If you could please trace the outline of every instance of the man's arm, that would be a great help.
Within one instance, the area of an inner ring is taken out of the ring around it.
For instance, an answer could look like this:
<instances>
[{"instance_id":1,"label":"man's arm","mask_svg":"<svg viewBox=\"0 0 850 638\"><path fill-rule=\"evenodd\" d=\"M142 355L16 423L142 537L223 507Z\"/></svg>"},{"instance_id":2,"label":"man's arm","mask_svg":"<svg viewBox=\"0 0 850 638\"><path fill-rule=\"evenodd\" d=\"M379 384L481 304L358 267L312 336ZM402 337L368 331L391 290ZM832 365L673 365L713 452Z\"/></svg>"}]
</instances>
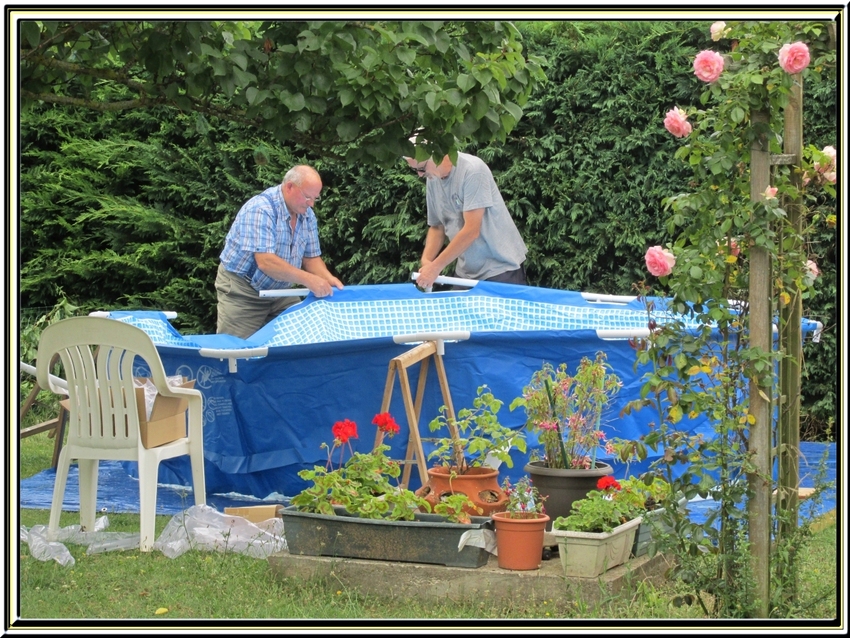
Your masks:
<instances>
[{"instance_id":1,"label":"man's arm","mask_svg":"<svg viewBox=\"0 0 850 638\"><path fill-rule=\"evenodd\" d=\"M342 283L330 274L320 257L304 258L302 262L304 269L296 268L274 253L253 253L258 266L265 274L274 279L299 284L306 287L318 297L333 295L332 285L342 289ZM321 264L317 267L313 262L312 269L308 268L308 263L316 260Z\"/></svg>"},{"instance_id":2,"label":"man's arm","mask_svg":"<svg viewBox=\"0 0 850 638\"><path fill-rule=\"evenodd\" d=\"M440 275L443 269L462 255L479 236L485 208L480 208L463 212L464 225L442 252L438 252L445 235L442 227L431 227L426 238L426 243L422 258L422 265L419 271L418 286L424 288L432 286L436 277Z\"/></svg>"}]
</instances>

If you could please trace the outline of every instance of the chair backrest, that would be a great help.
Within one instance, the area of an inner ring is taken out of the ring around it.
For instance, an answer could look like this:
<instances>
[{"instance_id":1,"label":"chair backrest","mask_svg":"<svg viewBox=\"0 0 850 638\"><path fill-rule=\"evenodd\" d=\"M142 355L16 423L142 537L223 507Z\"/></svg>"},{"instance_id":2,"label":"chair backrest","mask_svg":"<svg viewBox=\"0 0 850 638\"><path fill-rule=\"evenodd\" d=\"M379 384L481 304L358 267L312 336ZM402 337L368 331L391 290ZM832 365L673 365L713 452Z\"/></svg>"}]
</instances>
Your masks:
<instances>
[{"instance_id":1,"label":"chair backrest","mask_svg":"<svg viewBox=\"0 0 850 638\"><path fill-rule=\"evenodd\" d=\"M91 447L114 448L131 448L139 446L139 419L134 380L138 356L147 364L153 384L159 388L167 387L166 375L160 357L151 339L143 330L116 320L96 317L75 317L60 321L45 328L40 338L37 359L37 378L39 385L55 392L62 391L50 380L48 363L57 352L61 358L68 387L69 403L68 444L77 443Z\"/></svg>"}]
</instances>

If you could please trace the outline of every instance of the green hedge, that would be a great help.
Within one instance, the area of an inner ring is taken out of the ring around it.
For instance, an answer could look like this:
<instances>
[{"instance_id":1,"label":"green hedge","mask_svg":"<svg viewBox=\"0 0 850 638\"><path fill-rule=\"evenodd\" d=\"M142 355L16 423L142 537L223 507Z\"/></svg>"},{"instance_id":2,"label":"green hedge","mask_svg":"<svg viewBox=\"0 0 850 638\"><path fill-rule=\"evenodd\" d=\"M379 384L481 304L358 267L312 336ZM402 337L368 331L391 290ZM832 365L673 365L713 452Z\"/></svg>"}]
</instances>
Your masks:
<instances>
[{"instance_id":1,"label":"green hedge","mask_svg":"<svg viewBox=\"0 0 850 638\"><path fill-rule=\"evenodd\" d=\"M22 113L22 158L20 219L21 307L29 312L48 309L65 296L87 312L94 309L149 308L177 310L176 326L187 334L215 331L214 277L225 234L243 201L277 181L294 162L315 163L326 184L317 210L325 259L346 284L405 282L417 267L426 231L424 185L400 159L396 171L349 165L308 156L231 123L198 132L191 117L164 110L104 113L44 106ZM647 276L642 258L648 246L667 242L661 200L688 189L691 170L673 157L681 142L664 131L662 117L673 106L699 105L700 84L690 68L694 53L711 46L707 23L637 22L521 23L526 50L546 56L548 83L527 103L524 116L505 144L465 149L482 157L489 164L529 249L527 267L531 285L629 295L633 283ZM820 344L806 345L803 392L805 427L819 437L834 424L836 401L836 272L835 229L814 221L813 251L823 274L804 312L827 326ZM833 82L805 87L804 142L818 146L836 145L836 89ZM821 201L817 213L835 213L835 201Z\"/></svg>"}]
</instances>

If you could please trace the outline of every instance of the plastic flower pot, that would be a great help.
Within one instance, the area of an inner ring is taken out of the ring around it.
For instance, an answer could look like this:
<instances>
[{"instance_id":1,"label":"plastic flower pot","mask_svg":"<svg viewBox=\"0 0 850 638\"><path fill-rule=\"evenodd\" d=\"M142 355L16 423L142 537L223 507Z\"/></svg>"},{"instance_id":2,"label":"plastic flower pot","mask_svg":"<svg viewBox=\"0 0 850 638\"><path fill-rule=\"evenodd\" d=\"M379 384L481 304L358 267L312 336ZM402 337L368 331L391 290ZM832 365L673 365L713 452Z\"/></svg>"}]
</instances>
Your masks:
<instances>
[{"instance_id":1,"label":"plastic flower pot","mask_svg":"<svg viewBox=\"0 0 850 638\"><path fill-rule=\"evenodd\" d=\"M335 509L338 515L332 516L298 511L295 507L287 507L281 511L287 548L292 555L323 556L446 565L453 567L477 568L486 565L490 554L483 548L467 544L459 549L461 538L465 532L481 534L492 533L492 520L484 517L473 517L470 524L450 523L440 516L432 514L416 513L413 521L398 521L362 518L350 514L340 507Z\"/></svg>"},{"instance_id":2,"label":"plastic flower pot","mask_svg":"<svg viewBox=\"0 0 850 638\"><path fill-rule=\"evenodd\" d=\"M546 511L553 521L561 516L567 517L571 512L573 502L583 499L587 496L588 492L596 489L599 478L613 474L613 469L610 465L603 462L596 462L596 469L563 469L547 468L542 461L534 461L525 465L524 471L531 476L532 483L542 496L548 497L545 503Z\"/></svg>"},{"instance_id":3,"label":"plastic flower pot","mask_svg":"<svg viewBox=\"0 0 850 638\"><path fill-rule=\"evenodd\" d=\"M499 568L510 570L531 570L538 569L542 560L544 532L550 517L544 514L537 514L529 518L511 518L509 512L497 512L490 515L495 525Z\"/></svg>"},{"instance_id":4,"label":"plastic flower pot","mask_svg":"<svg viewBox=\"0 0 850 638\"><path fill-rule=\"evenodd\" d=\"M557 538L561 563L566 576L583 577L590 578L598 576L610 569L626 562L630 556L636 532L642 521L642 517L638 517L605 533L599 533L555 530L551 533Z\"/></svg>"}]
</instances>

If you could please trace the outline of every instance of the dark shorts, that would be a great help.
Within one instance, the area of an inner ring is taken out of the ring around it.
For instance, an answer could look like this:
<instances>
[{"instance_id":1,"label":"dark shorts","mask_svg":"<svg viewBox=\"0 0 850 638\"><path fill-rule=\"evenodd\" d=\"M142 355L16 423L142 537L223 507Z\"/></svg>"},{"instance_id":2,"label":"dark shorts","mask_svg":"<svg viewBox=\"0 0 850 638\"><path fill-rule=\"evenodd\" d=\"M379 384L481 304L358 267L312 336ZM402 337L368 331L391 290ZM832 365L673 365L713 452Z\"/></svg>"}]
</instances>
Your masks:
<instances>
[{"instance_id":1,"label":"dark shorts","mask_svg":"<svg viewBox=\"0 0 850 638\"><path fill-rule=\"evenodd\" d=\"M486 281L523 285L527 285L526 275L524 265L521 266L521 267L515 270L505 272L485 280Z\"/></svg>"}]
</instances>

